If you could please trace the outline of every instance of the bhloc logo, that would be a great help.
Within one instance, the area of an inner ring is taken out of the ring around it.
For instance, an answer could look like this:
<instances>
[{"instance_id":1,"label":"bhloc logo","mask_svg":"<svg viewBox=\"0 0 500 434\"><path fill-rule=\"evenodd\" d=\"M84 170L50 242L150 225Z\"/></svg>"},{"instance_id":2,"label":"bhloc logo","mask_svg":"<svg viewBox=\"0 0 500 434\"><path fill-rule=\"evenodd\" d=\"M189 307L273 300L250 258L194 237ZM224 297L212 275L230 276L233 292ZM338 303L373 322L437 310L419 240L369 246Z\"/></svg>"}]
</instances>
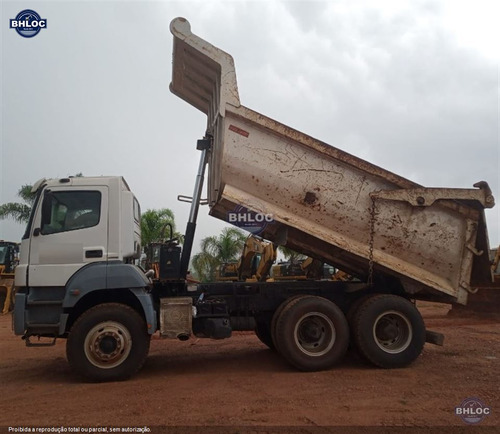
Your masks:
<instances>
[{"instance_id":1,"label":"bhloc logo","mask_svg":"<svg viewBox=\"0 0 500 434\"><path fill-rule=\"evenodd\" d=\"M235 210L227 213L227 221L232 224L245 230L255 235L257 235L264 231L267 225L274 222L273 216L269 214L258 213L240 205L235 208Z\"/></svg>"},{"instance_id":2,"label":"bhloc logo","mask_svg":"<svg viewBox=\"0 0 500 434\"><path fill-rule=\"evenodd\" d=\"M455 408L455 414L460 416L466 423L471 424L475 424L479 423L487 416L492 413L490 407L486 406L482 401L477 398L466 398L459 406Z\"/></svg>"},{"instance_id":3,"label":"bhloc logo","mask_svg":"<svg viewBox=\"0 0 500 434\"><path fill-rule=\"evenodd\" d=\"M18 13L15 19L10 19L10 28L16 30L19 35L26 38L31 38L35 36L39 33L41 29L47 27L47 19L41 18L39 14L33 10L27 9Z\"/></svg>"}]
</instances>

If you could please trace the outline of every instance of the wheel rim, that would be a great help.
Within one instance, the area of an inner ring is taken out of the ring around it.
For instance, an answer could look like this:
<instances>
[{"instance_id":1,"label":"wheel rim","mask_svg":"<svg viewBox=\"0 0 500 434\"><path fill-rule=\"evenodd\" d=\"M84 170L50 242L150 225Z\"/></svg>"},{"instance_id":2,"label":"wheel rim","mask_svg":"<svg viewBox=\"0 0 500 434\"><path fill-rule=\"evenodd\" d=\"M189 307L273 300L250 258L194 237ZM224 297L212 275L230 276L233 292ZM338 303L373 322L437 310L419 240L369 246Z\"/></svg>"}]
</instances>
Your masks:
<instances>
[{"instance_id":1,"label":"wheel rim","mask_svg":"<svg viewBox=\"0 0 500 434\"><path fill-rule=\"evenodd\" d=\"M322 313L316 312L311 312L301 317L296 324L294 331L294 337L297 347L306 355L315 357L322 356L329 352L335 343L336 336L334 324L328 316Z\"/></svg>"},{"instance_id":2,"label":"wheel rim","mask_svg":"<svg viewBox=\"0 0 500 434\"><path fill-rule=\"evenodd\" d=\"M409 347L413 337L413 333L411 323L402 313L395 311L387 311L378 316L373 325L373 336L377 346L387 353L396 354L403 352Z\"/></svg>"},{"instance_id":3,"label":"wheel rim","mask_svg":"<svg viewBox=\"0 0 500 434\"><path fill-rule=\"evenodd\" d=\"M96 367L106 369L114 368L124 362L127 358L130 352L132 345L132 339L129 330L121 324L113 321L106 321L95 326L89 331L86 337L84 345L86 358Z\"/></svg>"}]
</instances>

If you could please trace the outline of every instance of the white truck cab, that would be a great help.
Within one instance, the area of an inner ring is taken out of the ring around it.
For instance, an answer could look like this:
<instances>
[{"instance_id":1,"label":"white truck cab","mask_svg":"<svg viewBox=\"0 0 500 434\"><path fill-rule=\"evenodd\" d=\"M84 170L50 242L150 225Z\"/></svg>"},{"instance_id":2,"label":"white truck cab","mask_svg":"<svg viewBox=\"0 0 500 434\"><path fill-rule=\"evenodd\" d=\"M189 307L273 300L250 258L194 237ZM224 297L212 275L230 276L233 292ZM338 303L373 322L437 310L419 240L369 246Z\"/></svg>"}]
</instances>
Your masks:
<instances>
[{"instance_id":1,"label":"white truck cab","mask_svg":"<svg viewBox=\"0 0 500 434\"><path fill-rule=\"evenodd\" d=\"M17 287L30 286L43 287L64 286L77 271L89 263L114 260L125 262L140 256L140 206L123 177L97 177L93 178L73 177L38 181L33 188L39 191L27 229L21 244L21 259L15 282Z\"/></svg>"},{"instance_id":2,"label":"white truck cab","mask_svg":"<svg viewBox=\"0 0 500 434\"><path fill-rule=\"evenodd\" d=\"M107 297L112 297L116 301L136 306L150 325L151 333L155 330L156 322L150 300L146 292L149 281L140 268L133 264L133 260L139 258L141 253L140 206L123 177L73 177L58 179L42 179L35 184L33 189L37 194L28 225L21 244L20 263L15 272L16 298L14 318L14 330L16 334L22 334L29 345L36 345L28 340L32 336L60 337L65 336L80 311L100 302Z\"/></svg>"}]
</instances>

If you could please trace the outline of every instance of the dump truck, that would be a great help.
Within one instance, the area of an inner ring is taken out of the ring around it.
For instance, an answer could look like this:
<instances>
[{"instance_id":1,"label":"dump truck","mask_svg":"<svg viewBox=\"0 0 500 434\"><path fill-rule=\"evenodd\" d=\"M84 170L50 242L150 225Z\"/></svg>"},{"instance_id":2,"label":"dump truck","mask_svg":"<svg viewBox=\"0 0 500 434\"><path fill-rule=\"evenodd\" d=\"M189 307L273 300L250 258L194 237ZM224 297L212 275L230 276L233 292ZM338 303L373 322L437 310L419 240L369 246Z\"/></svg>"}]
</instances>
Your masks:
<instances>
[{"instance_id":1,"label":"dump truck","mask_svg":"<svg viewBox=\"0 0 500 434\"><path fill-rule=\"evenodd\" d=\"M58 338L66 339L67 361L79 376L91 381L124 380L139 371L146 360L152 335L185 341L192 336L219 339L229 338L234 330L254 330L261 341L302 372L330 369L342 359L350 342L366 360L381 368L397 368L409 365L420 355L425 342L441 344L443 336L427 330L414 300L464 304L479 283L491 279L484 209L495 205L488 183L481 181L472 189L426 188L293 129L240 104L233 57L192 33L189 22L182 18L172 20L173 56L171 91L207 116L207 126L196 146L200 158L183 245L171 238L156 246L157 273L152 274L135 265L141 251L139 203L123 177L84 177L41 180L34 185L36 198L22 242L20 264L16 270L16 301L13 321L15 334L22 336L28 346L53 345ZM250 281L198 283L186 279L188 270L206 171L208 176L206 200L212 216L243 227L277 245L283 245L356 276L353 280Z\"/></svg>"}]
</instances>

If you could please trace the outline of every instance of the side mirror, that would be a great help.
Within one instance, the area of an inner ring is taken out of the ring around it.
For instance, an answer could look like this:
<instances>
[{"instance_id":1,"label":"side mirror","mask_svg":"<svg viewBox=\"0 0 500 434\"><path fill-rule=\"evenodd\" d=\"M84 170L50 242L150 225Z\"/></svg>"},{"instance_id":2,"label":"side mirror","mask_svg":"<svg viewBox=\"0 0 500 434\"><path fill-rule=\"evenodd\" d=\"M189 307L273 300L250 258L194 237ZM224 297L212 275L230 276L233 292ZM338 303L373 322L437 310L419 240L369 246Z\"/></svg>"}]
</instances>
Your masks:
<instances>
[{"instance_id":1,"label":"side mirror","mask_svg":"<svg viewBox=\"0 0 500 434\"><path fill-rule=\"evenodd\" d=\"M51 220L52 206L52 194L49 189L44 193L44 197L42 205L41 223L41 227L43 230L44 225L50 224Z\"/></svg>"}]
</instances>

